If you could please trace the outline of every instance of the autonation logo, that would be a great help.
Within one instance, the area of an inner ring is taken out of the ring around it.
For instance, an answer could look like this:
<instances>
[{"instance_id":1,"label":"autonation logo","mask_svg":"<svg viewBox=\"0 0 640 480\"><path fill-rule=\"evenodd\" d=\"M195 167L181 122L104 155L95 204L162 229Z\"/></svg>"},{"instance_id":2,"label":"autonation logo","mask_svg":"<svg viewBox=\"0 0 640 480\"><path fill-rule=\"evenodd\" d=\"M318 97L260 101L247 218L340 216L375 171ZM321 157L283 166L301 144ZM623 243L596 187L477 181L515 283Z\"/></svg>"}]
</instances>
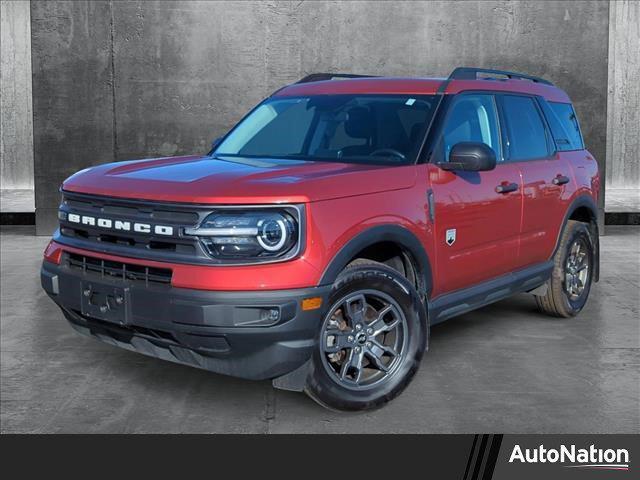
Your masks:
<instances>
[{"instance_id":1,"label":"autonation logo","mask_svg":"<svg viewBox=\"0 0 640 480\"><path fill-rule=\"evenodd\" d=\"M520 445L516 444L509 459L509 463L558 463L567 464L561 466L569 468L576 468L610 470L629 470L629 453L627 449L601 449L592 444L587 448L578 448L574 445L567 446L562 444L559 449L547 448L541 445L534 449L526 448L523 450Z\"/></svg>"}]
</instances>

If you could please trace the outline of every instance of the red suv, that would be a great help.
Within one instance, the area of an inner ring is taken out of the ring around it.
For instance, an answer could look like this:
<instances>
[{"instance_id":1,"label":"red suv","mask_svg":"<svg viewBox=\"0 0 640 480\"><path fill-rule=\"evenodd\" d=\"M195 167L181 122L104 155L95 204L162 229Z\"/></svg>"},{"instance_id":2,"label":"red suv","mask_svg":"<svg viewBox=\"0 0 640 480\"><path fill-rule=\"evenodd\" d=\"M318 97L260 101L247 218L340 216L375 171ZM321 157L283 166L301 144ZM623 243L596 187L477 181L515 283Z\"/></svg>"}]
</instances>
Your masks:
<instances>
[{"instance_id":1,"label":"red suv","mask_svg":"<svg viewBox=\"0 0 640 480\"><path fill-rule=\"evenodd\" d=\"M344 411L378 407L402 392L415 373L428 343L430 325L521 292L533 293L542 312L561 317L575 316L585 305L592 281L598 278L597 198L600 180L596 161L585 148L574 110L567 94L544 79L510 72L458 67L447 79L367 77L316 73L281 89L257 106L204 155L111 163L78 172L63 183L59 216L60 226L46 250L41 275L43 287L76 330L112 344L152 356L248 379L272 379L275 387L303 391L324 406Z\"/></svg>"}]
</instances>

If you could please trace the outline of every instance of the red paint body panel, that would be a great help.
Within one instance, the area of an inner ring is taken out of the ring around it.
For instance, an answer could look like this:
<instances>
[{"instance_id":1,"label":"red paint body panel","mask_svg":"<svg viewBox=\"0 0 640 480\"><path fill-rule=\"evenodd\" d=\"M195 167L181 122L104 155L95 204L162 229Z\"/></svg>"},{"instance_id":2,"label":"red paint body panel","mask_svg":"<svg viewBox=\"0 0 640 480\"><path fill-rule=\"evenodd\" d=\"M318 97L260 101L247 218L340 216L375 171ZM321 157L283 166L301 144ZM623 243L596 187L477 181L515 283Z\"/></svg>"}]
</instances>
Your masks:
<instances>
[{"instance_id":1,"label":"red paint body panel","mask_svg":"<svg viewBox=\"0 0 640 480\"><path fill-rule=\"evenodd\" d=\"M553 253L561 226L575 190L571 168L565 154L558 153L551 159L529 161L522 167L523 187L523 214L521 234L521 242L519 250L519 265L523 267L543 261L551 257ZM553 185L552 180L559 175L570 177L572 181L564 185Z\"/></svg>"},{"instance_id":2,"label":"red paint body panel","mask_svg":"<svg viewBox=\"0 0 640 480\"><path fill-rule=\"evenodd\" d=\"M54 241L50 241L45 249L43 256L46 261L53 263L57 265L60 264L61 258L63 251L60 245Z\"/></svg>"},{"instance_id":3,"label":"red paint body panel","mask_svg":"<svg viewBox=\"0 0 640 480\"><path fill-rule=\"evenodd\" d=\"M109 163L76 173L64 182L62 190L107 196L181 203L216 204L304 203L328 199L362 195L374 192L406 188L413 184L413 176L407 176L404 170L396 168L342 163L255 160L253 166L237 162L217 160L210 157L187 156L128 162Z\"/></svg>"},{"instance_id":4,"label":"red paint body panel","mask_svg":"<svg viewBox=\"0 0 640 480\"><path fill-rule=\"evenodd\" d=\"M600 184L601 180L597 162L590 152L586 150L567 152L563 154L567 159L574 174L575 186L576 191L573 196L584 195L592 197L597 203L600 190Z\"/></svg>"},{"instance_id":5,"label":"red paint body panel","mask_svg":"<svg viewBox=\"0 0 640 480\"><path fill-rule=\"evenodd\" d=\"M383 225L398 225L407 229L419 239L430 258L434 258L433 243L433 227L427 220L426 178L422 173L425 169L425 165L394 167L413 180L413 186L407 189L390 191L352 197L345 199L333 199L315 203L310 206L311 215L313 219L311 228L315 235L308 248L314 254L309 257L309 261L323 271L343 246L358 234L372 227Z\"/></svg>"},{"instance_id":6,"label":"red paint body panel","mask_svg":"<svg viewBox=\"0 0 640 480\"><path fill-rule=\"evenodd\" d=\"M495 188L503 182L522 184L518 164L498 164L494 170L481 172L462 172L454 173L442 170L434 165L429 165L428 174L435 200L436 275L437 280L433 295L460 289L503 274L513 270L517 259L522 205L521 188L514 192L503 194L496 193ZM450 246L445 243L447 229L456 229L456 242Z\"/></svg>"},{"instance_id":7,"label":"red paint body panel","mask_svg":"<svg viewBox=\"0 0 640 480\"><path fill-rule=\"evenodd\" d=\"M56 254L59 258L62 252L70 252L114 261L161 268L167 268L172 270L172 286L182 288L218 291L251 291L303 288L314 284L320 277L320 273L303 257L288 262L255 266L219 267L161 262L118 256L63 245L52 241L48 251L50 255Z\"/></svg>"}]
</instances>

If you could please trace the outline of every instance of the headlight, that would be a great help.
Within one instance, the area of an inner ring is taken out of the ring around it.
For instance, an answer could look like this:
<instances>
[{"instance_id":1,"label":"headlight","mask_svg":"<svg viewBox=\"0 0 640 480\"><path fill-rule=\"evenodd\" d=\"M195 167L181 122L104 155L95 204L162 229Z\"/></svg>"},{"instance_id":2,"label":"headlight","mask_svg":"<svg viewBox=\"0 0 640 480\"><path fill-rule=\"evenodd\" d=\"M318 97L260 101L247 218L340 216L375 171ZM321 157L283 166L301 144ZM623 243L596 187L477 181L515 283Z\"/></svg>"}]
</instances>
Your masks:
<instances>
[{"instance_id":1,"label":"headlight","mask_svg":"<svg viewBox=\"0 0 640 480\"><path fill-rule=\"evenodd\" d=\"M205 250L209 255L217 259L243 263L250 261L267 261L282 260L293 257L300 249L300 211L292 206L291 207L273 208L223 210L208 215L198 228L190 229L185 229L185 234L197 236Z\"/></svg>"}]
</instances>

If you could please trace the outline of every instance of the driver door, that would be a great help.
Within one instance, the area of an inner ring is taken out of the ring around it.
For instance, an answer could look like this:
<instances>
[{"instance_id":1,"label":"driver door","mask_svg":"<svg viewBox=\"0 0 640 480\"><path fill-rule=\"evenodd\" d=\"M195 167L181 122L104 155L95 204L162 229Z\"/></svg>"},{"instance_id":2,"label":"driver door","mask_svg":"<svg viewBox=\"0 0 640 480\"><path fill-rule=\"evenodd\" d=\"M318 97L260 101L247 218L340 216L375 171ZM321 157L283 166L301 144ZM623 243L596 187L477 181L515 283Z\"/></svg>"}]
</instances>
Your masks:
<instances>
[{"instance_id":1,"label":"driver door","mask_svg":"<svg viewBox=\"0 0 640 480\"><path fill-rule=\"evenodd\" d=\"M472 286L510 272L517 259L522 207L522 181L518 165L503 162L500 127L495 98L490 94L471 93L456 95L452 101L445 119L441 136L437 144L435 155L436 162L428 165L434 208L433 215L438 286L434 290L434 294L445 293ZM497 164L494 170L477 172L463 171L445 171L437 166L437 162L448 162L451 149L458 142L482 142L492 148L496 154Z\"/></svg>"}]
</instances>

